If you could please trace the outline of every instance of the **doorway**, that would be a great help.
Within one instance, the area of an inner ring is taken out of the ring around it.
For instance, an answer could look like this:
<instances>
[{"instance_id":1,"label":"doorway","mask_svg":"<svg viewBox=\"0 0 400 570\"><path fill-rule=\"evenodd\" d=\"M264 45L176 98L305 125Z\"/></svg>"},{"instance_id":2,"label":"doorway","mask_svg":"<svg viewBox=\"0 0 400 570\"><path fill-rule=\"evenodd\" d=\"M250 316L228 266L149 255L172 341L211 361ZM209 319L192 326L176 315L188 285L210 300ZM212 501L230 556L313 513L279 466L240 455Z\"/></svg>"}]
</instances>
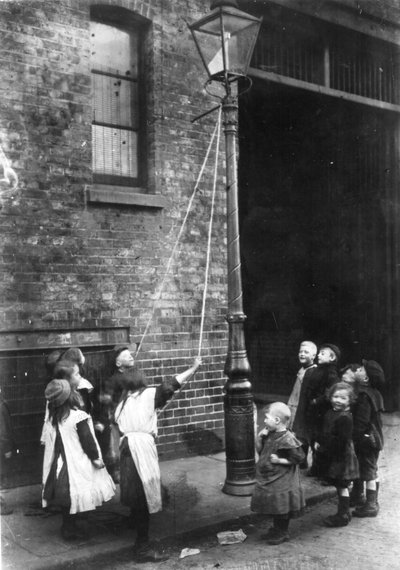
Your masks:
<instances>
[{"instance_id":1,"label":"doorway","mask_svg":"<svg viewBox=\"0 0 400 570\"><path fill-rule=\"evenodd\" d=\"M256 80L252 88L240 101L240 138L239 185L244 308L247 315L246 342L251 366L254 393L283 397L289 395L298 368L297 355L299 342L305 339L338 344L342 351L342 363L359 362L361 358L374 359L382 364L388 377L387 408L395 408L398 403L398 386L394 379L400 366L394 348L398 336L395 316L398 308L397 276L398 245L396 215L400 207L396 191L398 181L397 136L399 119L395 113L262 80Z\"/></svg>"}]
</instances>

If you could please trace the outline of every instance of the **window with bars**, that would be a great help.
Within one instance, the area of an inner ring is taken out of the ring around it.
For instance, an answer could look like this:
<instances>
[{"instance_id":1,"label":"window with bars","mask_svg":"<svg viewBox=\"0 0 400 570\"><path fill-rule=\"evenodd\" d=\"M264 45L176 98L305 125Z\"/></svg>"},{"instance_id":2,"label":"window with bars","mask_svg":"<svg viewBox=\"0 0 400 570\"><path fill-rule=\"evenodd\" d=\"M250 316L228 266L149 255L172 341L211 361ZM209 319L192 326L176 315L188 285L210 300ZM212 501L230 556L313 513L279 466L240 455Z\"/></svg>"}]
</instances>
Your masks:
<instances>
[{"instance_id":1,"label":"window with bars","mask_svg":"<svg viewBox=\"0 0 400 570\"><path fill-rule=\"evenodd\" d=\"M139 187L145 185L145 171L141 151L145 147L144 138L144 129L143 72L142 65L143 27L114 8L112 12L103 8L92 8L91 21L91 61L93 104L92 135L92 157L93 179L95 183L111 185Z\"/></svg>"},{"instance_id":2,"label":"window with bars","mask_svg":"<svg viewBox=\"0 0 400 570\"><path fill-rule=\"evenodd\" d=\"M399 87L400 73L400 50L396 45L366 35L319 23L313 25L307 18L302 21L298 16L295 23L287 17L283 20L266 18L256 44L251 67L278 76L286 77L377 101L396 105L400 105L400 91Z\"/></svg>"}]
</instances>

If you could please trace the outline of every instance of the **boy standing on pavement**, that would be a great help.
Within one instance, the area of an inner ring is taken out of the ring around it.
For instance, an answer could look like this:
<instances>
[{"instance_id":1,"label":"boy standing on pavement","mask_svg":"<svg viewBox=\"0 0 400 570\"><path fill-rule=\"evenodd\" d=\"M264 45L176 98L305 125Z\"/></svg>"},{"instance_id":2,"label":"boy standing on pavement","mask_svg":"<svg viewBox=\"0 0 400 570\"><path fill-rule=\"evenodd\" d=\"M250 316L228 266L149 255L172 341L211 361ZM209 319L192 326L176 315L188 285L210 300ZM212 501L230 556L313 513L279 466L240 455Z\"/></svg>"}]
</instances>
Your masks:
<instances>
[{"instance_id":1,"label":"boy standing on pavement","mask_svg":"<svg viewBox=\"0 0 400 570\"><path fill-rule=\"evenodd\" d=\"M296 434L297 438L301 441L303 450L305 455L305 459L300 465L301 468L307 468L307 456L310 443L310 434L306 418L308 403L307 395L308 391L308 382L317 366L314 362L317 352L317 347L312 341L303 341L300 345L298 357L301 367L298 371L295 383L288 400L287 404L291 412L291 418L289 424L289 428Z\"/></svg>"},{"instance_id":2,"label":"boy standing on pavement","mask_svg":"<svg viewBox=\"0 0 400 570\"><path fill-rule=\"evenodd\" d=\"M119 482L119 436L118 431L114 422L114 411L120 400L122 395L124 379L126 375L140 382L143 377L142 373L134 366L135 362L133 357L127 345L114 346L112 353L113 374L105 381L96 395L93 408L94 426L96 434L102 453L105 465L110 474L116 483Z\"/></svg>"},{"instance_id":3,"label":"boy standing on pavement","mask_svg":"<svg viewBox=\"0 0 400 570\"><path fill-rule=\"evenodd\" d=\"M308 397L309 401L308 414L308 421L311 437L312 447L314 447L314 442L319 441L322 435L324 414L331 408L328 394L330 389L335 383L339 382L338 365L341 355L340 350L336 345L329 343L325 343L320 346L317 358L318 365L308 383ZM314 449L313 452L313 464L310 471L310 475L318 477L323 476L326 471L326 467L323 463L322 456Z\"/></svg>"}]
</instances>

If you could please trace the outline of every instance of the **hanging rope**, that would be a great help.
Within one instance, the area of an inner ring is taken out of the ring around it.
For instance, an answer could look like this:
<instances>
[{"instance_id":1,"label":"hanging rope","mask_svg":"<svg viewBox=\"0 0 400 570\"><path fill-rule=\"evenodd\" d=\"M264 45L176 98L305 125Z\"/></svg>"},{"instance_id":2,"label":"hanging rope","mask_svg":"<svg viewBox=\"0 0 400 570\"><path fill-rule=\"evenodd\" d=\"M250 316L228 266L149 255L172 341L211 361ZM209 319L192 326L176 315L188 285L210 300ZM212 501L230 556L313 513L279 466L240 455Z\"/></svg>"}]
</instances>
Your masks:
<instances>
[{"instance_id":1,"label":"hanging rope","mask_svg":"<svg viewBox=\"0 0 400 570\"><path fill-rule=\"evenodd\" d=\"M200 358L201 354L204 325L205 315L205 306L207 295L209 270L211 255L211 242L214 214L217 178L219 155L221 124L221 108L220 108L216 127L217 129L217 138L215 159L211 208L208 236L205 278L202 305L200 329L198 353L198 357ZM157 411L157 416L159 416L170 406L172 402L180 393L188 380L184 381L178 390L174 392L173 396L164 406L164 407Z\"/></svg>"},{"instance_id":2,"label":"hanging rope","mask_svg":"<svg viewBox=\"0 0 400 570\"><path fill-rule=\"evenodd\" d=\"M174 246L172 250L171 255L168 261L166 269L155 297L151 313L140 341L137 345L135 356L136 357L140 350L154 316L156 305L161 296L165 281L170 270L175 253L187 221L193 202L195 196L207 162L216 134L218 133L218 141L219 139L219 132L221 112L220 112L218 121L214 129L206 154L197 179L194 188L193 192L189 201L187 210L184 218Z\"/></svg>"},{"instance_id":3,"label":"hanging rope","mask_svg":"<svg viewBox=\"0 0 400 570\"><path fill-rule=\"evenodd\" d=\"M213 225L216 189L218 166L221 126L221 115L222 109L220 106L217 123L218 129L216 147L214 171L213 188L211 206L210 221L209 226L207 248L206 266L205 277L205 282L203 294L201 317L199 339L198 357L200 357L201 353L205 316L205 305L207 297L209 269L211 254L211 241Z\"/></svg>"}]
</instances>

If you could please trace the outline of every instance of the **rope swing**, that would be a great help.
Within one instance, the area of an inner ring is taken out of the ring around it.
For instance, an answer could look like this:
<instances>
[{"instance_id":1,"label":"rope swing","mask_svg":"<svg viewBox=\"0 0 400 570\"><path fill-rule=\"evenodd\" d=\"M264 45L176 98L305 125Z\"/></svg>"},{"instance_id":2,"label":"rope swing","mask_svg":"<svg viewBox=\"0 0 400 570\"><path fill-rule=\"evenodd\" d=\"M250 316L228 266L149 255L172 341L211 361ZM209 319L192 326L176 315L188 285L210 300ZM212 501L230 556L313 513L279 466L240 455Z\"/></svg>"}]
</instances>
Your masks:
<instances>
[{"instance_id":1,"label":"rope swing","mask_svg":"<svg viewBox=\"0 0 400 570\"><path fill-rule=\"evenodd\" d=\"M208 160L215 137L217 137L214 169L213 184L210 219L208 233L205 277L205 281L203 293L198 352L198 358L201 354L205 315L205 307L208 285L209 268L211 255L211 241L215 203L218 164L221 126L221 108L220 108L217 122L211 137L205 157L203 162L192 194L189 201L186 213L166 267L164 274L155 297L151 313L140 341L137 345L135 353L135 357L138 355L153 319L158 301L160 300L166 279L170 271L175 254L186 224L196 194Z\"/></svg>"}]
</instances>

